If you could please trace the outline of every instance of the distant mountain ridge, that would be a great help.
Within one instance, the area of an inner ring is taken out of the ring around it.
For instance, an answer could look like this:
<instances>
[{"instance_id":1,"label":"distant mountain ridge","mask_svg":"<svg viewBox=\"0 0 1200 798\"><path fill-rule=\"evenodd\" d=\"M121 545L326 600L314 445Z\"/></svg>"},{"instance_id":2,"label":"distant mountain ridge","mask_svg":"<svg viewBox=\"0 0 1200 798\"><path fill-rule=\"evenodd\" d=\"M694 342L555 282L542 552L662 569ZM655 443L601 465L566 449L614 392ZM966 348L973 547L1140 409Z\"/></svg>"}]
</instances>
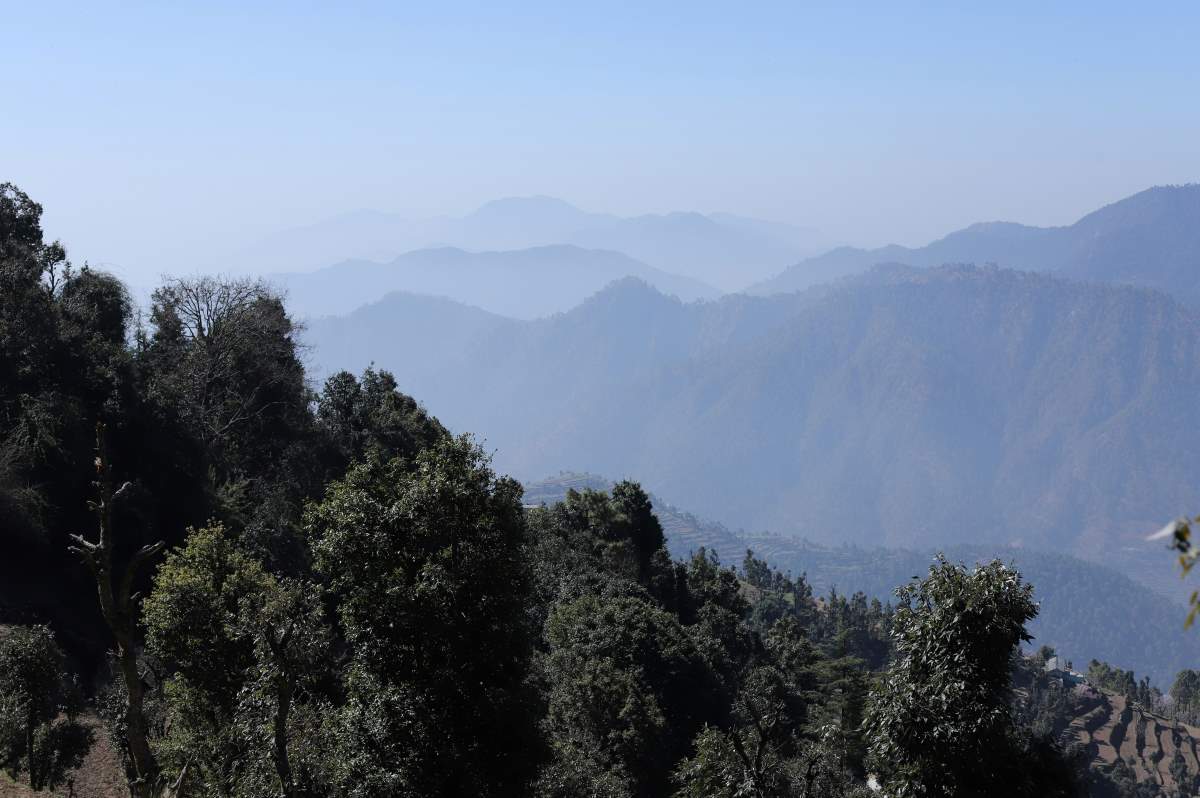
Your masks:
<instances>
[{"instance_id":1,"label":"distant mountain ridge","mask_svg":"<svg viewBox=\"0 0 1200 798\"><path fill-rule=\"evenodd\" d=\"M429 219L410 219L399 215L367 210L344 214L318 223L278 232L226 258L225 267L261 274L306 272L349 260L389 261L408 252L449 247L475 252L517 250L559 245L620 252L655 269L707 283L727 292L771 276L800 258L820 252L832 243L814 230L730 214L674 213L625 217L584 211L557 198L537 196L496 199L461 217L442 216Z\"/></svg>"},{"instance_id":2,"label":"distant mountain ridge","mask_svg":"<svg viewBox=\"0 0 1200 798\"><path fill-rule=\"evenodd\" d=\"M803 242L804 235L798 229L724 214L677 213L646 215L622 219L580 230L567 239L570 243L619 251L666 270L699 278L726 291L737 290L774 271L770 264L786 264L799 252L812 246L812 241Z\"/></svg>"},{"instance_id":3,"label":"distant mountain ridge","mask_svg":"<svg viewBox=\"0 0 1200 798\"><path fill-rule=\"evenodd\" d=\"M802 261L774 277L750 287L749 293L761 295L797 290L864 271L879 263L897 263L928 268L949 263L994 263L1007 268L1044 272L1072 279L1143 286L1160 290L1185 302L1200 300L1200 185L1153 187L1090 213L1070 226L1042 228L1004 222L977 223L923 247L914 249L894 245L872 250L843 247Z\"/></svg>"},{"instance_id":4,"label":"distant mountain ridge","mask_svg":"<svg viewBox=\"0 0 1200 798\"><path fill-rule=\"evenodd\" d=\"M665 293L687 301L714 298L721 292L697 280L663 272L618 252L583 249L569 244L508 251L470 252L450 247L413 251L400 256L388 263L349 261L313 272L272 275L268 279L286 291L291 312L304 317L345 314L395 291L444 297L513 318L531 319L570 309L611 282L627 276L639 277Z\"/></svg>"},{"instance_id":5,"label":"distant mountain ridge","mask_svg":"<svg viewBox=\"0 0 1200 798\"><path fill-rule=\"evenodd\" d=\"M357 315L311 323L309 334L319 368L362 368L372 361L395 372L403 389L427 402L451 428L482 435L501 470L526 479L568 468L637 477L650 489L715 520L830 543L919 547L967 541L1034 546L1103 559L1153 582L1169 572L1169 559L1140 541L1147 530L1200 505L1200 427L1194 423L1196 396L1200 396L1200 326L1191 312L1152 290L1084 284L994 268L952 267L925 269L891 267L837 285L770 297L728 296L713 302L683 304L634 279L618 282L569 312L532 322L486 321L475 333L440 337L457 322L429 314L427 324L382 302L371 311L381 322L368 330ZM332 326L340 330L336 355L323 344Z\"/></svg>"}]
</instances>

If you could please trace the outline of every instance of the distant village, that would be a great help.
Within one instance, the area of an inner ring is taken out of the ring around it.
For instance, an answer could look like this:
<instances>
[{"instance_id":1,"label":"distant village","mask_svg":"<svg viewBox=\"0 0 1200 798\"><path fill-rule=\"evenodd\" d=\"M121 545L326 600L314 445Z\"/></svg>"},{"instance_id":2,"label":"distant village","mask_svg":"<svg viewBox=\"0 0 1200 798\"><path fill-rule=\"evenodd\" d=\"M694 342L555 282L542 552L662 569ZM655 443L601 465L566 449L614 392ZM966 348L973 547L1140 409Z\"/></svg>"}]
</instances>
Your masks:
<instances>
[{"instance_id":1,"label":"distant village","mask_svg":"<svg viewBox=\"0 0 1200 798\"><path fill-rule=\"evenodd\" d=\"M1044 666L1044 671L1047 676L1061 681L1064 686L1073 686L1079 684L1088 684L1088 680L1085 675L1074 670L1072 662L1063 660L1059 655L1049 657Z\"/></svg>"}]
</instances>

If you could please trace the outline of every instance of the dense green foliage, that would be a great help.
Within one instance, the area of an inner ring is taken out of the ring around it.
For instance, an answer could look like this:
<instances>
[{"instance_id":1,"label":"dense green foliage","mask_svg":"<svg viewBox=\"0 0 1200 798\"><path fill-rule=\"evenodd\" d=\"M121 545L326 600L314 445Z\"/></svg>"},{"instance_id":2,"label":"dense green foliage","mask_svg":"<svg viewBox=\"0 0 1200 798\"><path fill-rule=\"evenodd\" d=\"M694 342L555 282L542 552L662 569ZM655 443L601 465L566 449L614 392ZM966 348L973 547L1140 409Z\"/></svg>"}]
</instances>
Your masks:
<instances>
[{"instance_id":1,"label":"dense green foliage","mask_svg":"<svg viewBox=\"0 0 1200 798\"><path fill-rule=\"evenodd\" d=\"M521 556L525 532L518 484L492 474L481 451L468 438L445 439L418 454L413 460L367 461L329 489L324 500L310 511L306 524L315 548L317 572L327 581L350 652L346 667L345 754L338 780L350 795L516 795L528 780L532 760L526 753L534 738L529 702L523 699L531 639L523 605L527 578Z\"/></svg>"},{"instance_id":2,"label":"dense green foliage","mask_svg":"<svg viewBox=\"0 0 1200 798\"><path fill-rule=\"evenodd\" d=\"M548 701L544 725L551 756L536 785L539 795L663 795L674 789L678 795L850 795L863 777L861 755L853 745L859 720L854 708L865 692L865 662L887 635L887 615L879 605L846 605L843 613L820 612L807 587L747 557L750 572L739 575L702 550L684 563L672 562L662 547L662 530L637 486L620 482L609 495L595 491L569 492L562 503L530 512L536 603L545 619L537 663Z\"/></svg>"},{"instance_id":3,"label":"dense green foliage","mask_svg":"<svg viewBox=\"0 0 1200 798\"><path fill-rule=\"evenodd\" d=\"M976 543L941 548L948 559L970 564L999 559L1013 565L1035 587L1041 612L1028 626L1035 646L1050 645L1085 670L1090 657L1123 665L1166 687L1178 672L1200 662L1200 635L1179 634L1181 606L1110 567L1056 551L1023 546ZM686 557L701 546L714 551L726 562L740 561L747 547L782 571L803 574L814 592L822 595L841 587L863 592L868 599L891 600L895 586L924 571L936 550L824 545L784 535L738 531L693 515L652 495L653 507L663 526L669 550L674 557ZM569 472L526 485L526 503L559 502L569 488L611 489L612 483L597 476Z\"/></svg>"},{"instance_id":4,"label":"dense green foliage","mask_svg":"<svg viewBox=\"0 0 1200 798\"><path fill-rule=\"evenodd\" d=\"M1011 714L1011 659L1021 642L1029 639L1024 625L1037 614L1031 586L1022 583L1019 574L997 562L971 571L942 560L931 569L927 579L901 588L894 620L895 659L869 703L865 724L870 741L870 757L886 793L901 798L912 796L1038 796L1067 794L1033 777L1040 775L1030 764Z\"/></svg>"},{"instance_id":5,"label":"dense green foliage","mask_svg":"<svg viewBox=\"0 0 1200 798\"><path fill-rule=\"evenodd\" d=\"M1179 672L1170 689L1169 694L1172 700L1172 709L1176 716L1187 723L1194 725L1200 724L1200 672L1189 668Z\"/></svg>"},{"instance_id":6,"label":"dense green foliage","mask_svg":"<svg viewBox=\"0 0 1200 798\"><path fill-rule=\"evenodd\" d=\"M1158 708L1163 698L1159 689L1151 684L1148 676L1138 680L1132 670L1125 670L1097 660L1093 660L1088 664L1087 675L1088 683L1103 690L1123 696L1130 702L1137 702L1148 708ZM1179 679L1186 680L1186 674L1191 672L1184 670L1179 675Z\"/></svg>"},{"instance_id":7,"label":"dense green foliage","mask_svg":"<svg viewBox=\"0 0 1200 798\"><path fill-rule=\"evenodd\" d=\"M0 628L0 767L13 774L24 771L32 789L51 788L62 782L67 771L78 765L91 744L92 731L75 720L81 702L77 687L64 671L64 658L50 630L46 626Z\"/></svg>"}]
</instances>

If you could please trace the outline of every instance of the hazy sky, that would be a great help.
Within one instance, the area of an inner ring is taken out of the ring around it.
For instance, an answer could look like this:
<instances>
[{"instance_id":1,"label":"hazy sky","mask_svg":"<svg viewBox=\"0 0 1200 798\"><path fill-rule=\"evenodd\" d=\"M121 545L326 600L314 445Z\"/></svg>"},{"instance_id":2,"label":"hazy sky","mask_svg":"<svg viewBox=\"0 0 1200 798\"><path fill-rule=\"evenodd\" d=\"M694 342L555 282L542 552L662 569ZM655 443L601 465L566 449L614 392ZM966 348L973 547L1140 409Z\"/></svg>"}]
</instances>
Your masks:
<instances>
[{"instance_id":1,"label":"hazy sky","mask_svg":"<svg viewBox=\"0 0 1200 798\"><path fill-rule=\"evenodd\" d=\"M922 243L973 221L999 219L1054 225L1150 185L1200 181L1200 3L1003 3L981 4L841 3L818 6L799 3L293 3L13 3L0 4L0 180L13 180L45 205L48 233L62 238L76 259L118 265L125 276L143 280L189 258L229 250L267 233L362 207L420 215L466 212L486 200L507 195L550 194L591 210L628 214L674 210L724 210L803 224L854 244Z\"/></svg>"}]
</instances>

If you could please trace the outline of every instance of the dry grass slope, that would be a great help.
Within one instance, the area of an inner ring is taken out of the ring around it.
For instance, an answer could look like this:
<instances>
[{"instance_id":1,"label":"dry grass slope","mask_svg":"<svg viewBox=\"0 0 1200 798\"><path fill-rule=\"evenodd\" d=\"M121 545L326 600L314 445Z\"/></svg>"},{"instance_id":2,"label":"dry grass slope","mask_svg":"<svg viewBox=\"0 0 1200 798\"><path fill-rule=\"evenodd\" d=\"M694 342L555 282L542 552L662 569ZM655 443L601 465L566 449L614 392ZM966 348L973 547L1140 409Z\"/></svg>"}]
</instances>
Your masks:
<instances>
[{"instance_id":1,"label":"dry grass slope","mask_svg":"<svg viewBox=\"0 0 1200 798\"><path fill-rule=\"evenodd\" d=\"M1063 744L1079 743L1088 751L1093 766L1108 765L1120 758L1130 765L1139 782L1148 780L1169 790L1176 787L1169 770L1176 751L1180 751L1191 773L1200 772L1200 728L1185 725L1148 711L1135 702L1131 704L1124 697L1106 693L1082 685L1076 689L1083 702L1080 711L1062 733Z\"/></svg>"}]
</instances>

